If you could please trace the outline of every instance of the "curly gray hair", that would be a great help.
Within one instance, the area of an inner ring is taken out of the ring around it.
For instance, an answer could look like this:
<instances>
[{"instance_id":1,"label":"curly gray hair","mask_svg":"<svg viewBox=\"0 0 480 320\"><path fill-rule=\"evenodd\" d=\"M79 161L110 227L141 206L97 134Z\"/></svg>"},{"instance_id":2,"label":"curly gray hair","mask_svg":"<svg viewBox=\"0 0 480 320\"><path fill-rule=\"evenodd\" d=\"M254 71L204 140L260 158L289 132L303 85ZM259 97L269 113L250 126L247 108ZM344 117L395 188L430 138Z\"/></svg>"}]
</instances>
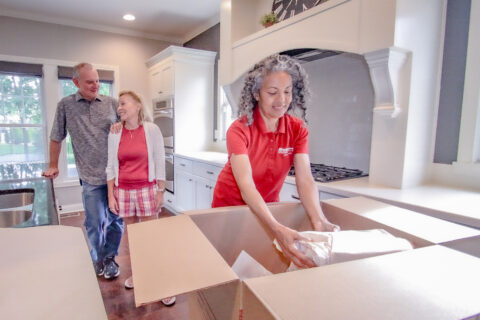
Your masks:
<instances>
[{"instance_id":1,"label":"curly gray hair","mask_svg":"<svg viewBox=\"0 0 480 320\"><path fill-rule=\"evenodd\" d=\"M285 71L292 77L292 102L288 108L287 112L294 115L298 110L302 119L306 124L306 115L307 103L310 96L310 92L308 86L308 77L305 71L298 61L286 55L274 54L264 59L255 65L248 73L244 81L244 86L241 93L240 102L238 112L239 118L246 114L247 120L247 124L251 125L253 121L253 110L257 104L255 97L259 92L264 80L265 76L271 72L280 71Z\"/></svg>"}]
</instances>

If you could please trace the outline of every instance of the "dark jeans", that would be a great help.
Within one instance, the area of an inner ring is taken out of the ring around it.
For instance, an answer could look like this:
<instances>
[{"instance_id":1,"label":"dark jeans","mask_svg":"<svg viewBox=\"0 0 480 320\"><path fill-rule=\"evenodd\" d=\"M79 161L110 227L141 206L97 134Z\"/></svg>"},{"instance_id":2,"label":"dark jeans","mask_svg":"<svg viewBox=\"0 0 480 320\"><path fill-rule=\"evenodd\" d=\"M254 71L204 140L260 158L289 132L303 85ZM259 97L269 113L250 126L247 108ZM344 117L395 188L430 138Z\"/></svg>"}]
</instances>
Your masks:
<instances>
[{"instance_id":1,"label":"dark jeans","mask_svg":"<svg viewBox=\"0 0 480 320\"><path fill-rule=\"evenodd\" d=\"M82 186L82 198L86 217L84 223L90 248L90 252L93 262L102 261L107 257L118 255L118 250L124 229L124 223L122 218L109 210L108 203L107 185L93 185L89 184L84 181L80 181Z\"/></svg>"}]
</instances>

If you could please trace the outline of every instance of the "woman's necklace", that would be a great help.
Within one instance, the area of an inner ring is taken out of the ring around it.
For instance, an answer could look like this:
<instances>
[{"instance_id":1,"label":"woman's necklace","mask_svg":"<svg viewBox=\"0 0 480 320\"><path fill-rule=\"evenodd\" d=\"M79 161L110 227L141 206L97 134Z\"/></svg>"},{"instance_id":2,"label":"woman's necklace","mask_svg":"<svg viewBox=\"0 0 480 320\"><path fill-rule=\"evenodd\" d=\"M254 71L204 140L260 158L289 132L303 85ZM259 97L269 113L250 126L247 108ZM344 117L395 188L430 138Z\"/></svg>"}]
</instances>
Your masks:
<instances>
[{"instance_id":1,"label":"woman's necklace","mask_svg":"<svg viewBox=\"0 0 480 320\"><path fill-rule=\"evenodd\" d=\"M134 131L140 126L137 126L137 128L131 129L131 130L126 127L126 126L125 124L125 128L130 135L131 139L132 141L133 139L134 135Z\"/></svg>"}]
</instances>

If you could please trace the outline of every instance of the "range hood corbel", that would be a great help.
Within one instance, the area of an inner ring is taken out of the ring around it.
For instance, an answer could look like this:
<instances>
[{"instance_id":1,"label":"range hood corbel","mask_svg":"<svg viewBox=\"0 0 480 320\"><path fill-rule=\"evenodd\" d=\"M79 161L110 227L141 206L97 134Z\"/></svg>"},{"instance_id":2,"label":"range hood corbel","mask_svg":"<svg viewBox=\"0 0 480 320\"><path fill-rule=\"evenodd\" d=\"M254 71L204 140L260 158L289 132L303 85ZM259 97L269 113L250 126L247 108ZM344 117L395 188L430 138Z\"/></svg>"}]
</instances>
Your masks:
<instances>
[{"instance_id":1,"label":"range hood corbel","mask_svg":"<svg viewBox=\"0 0 480 320\"><path fill-rule=\"evenodd\" d=\"M395 118L401 111L400 103L398 103L400 75L406 64L409 52L400 48L392 47L363 54L369 67L375 94L375 104L373 112L386 117Z\"/></svg>"}]
</instances>

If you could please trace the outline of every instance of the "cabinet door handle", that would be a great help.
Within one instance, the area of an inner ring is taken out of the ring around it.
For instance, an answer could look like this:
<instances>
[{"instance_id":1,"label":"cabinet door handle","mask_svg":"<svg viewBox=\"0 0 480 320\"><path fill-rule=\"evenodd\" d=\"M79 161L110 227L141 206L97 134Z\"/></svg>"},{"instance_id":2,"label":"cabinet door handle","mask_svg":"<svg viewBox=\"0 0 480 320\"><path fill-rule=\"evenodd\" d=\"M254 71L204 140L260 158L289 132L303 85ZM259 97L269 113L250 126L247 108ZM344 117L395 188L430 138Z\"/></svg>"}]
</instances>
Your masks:
<instances>
[{"instance_id":1,"label":"cabinet door handle","mask_svg":"<svg viewBox=\"0 0 480 320\"><path fill-rule=\"evenodd\" d=\"M214 173L212 171L208 171L207 169L206 173L209 174L213 175Z\"/></svg>"},{"instance_id":2,"label":"cabinet door handle","mask_svg":"<svg viewBox=\"0 0 480 320\"><path fill-rule=\"evenodd\" d=\"M187 181L191 181L190 182L194 180L190 179Z\"/></svg>"},{"instance_id":3,"label":"cabinet door handle","mask_svg":"<svg viewBox=\"0 0 480 320\"><path fill-rule=\"evenodd\" d=\"M293 199L300 200L299 196L297 196L292 194L291 196Z\"/></svg>"},{"instance_id":4,"label":"cabinet door handle","mask_svg":"<svg viewBox=\"0 0 480 320\"><path fill-rule=\"evenodd\" d=\"M186 165L184 163L180 163L180 166L185 167Z\"/></svg>"},{"instance_id":5,"label":"cabinet door handle","mask_svg":"<svg viewBox=\"0 0 480 320\"><path fill-rule=\"evenodd\" d=\"M158 94L162 94L164 92L162 91L158 91Z\"/></svg>"},{"instance_id":6,"label":"cabinet door handle","mask_svg":"<svg viewBox=\"0 0 480 320\"><path fill-rule=\"evenodd\" d=\"M172 200L168 199L167 202L172 203Z\"/></svg>"}]
</instances>

